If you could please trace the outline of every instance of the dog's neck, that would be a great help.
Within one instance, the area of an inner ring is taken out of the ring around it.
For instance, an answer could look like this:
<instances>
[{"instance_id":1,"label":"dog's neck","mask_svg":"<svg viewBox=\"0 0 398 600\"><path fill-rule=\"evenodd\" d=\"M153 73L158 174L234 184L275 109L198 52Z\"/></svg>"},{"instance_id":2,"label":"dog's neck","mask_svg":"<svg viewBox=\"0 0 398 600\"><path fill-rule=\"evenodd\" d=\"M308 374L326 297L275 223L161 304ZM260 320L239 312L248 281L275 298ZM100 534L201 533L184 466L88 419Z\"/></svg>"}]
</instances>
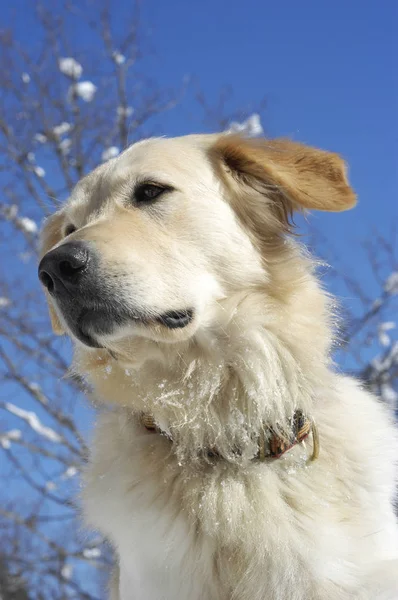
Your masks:
<instances>
[{"instance_id":1,"label":"dog's neck","mask_svg":"<svg viewBox=\"0 0 398 600\"><path fill-rule=\"evenodd\" d=\"M289 433L283 429L298 408L310 417L318 381L325 380L327 358L310 330L310 324L304 332L303 323L285 324L277 323L273 312L270 323L259 313L255 319L254 306L260 302L259 298L249 297L242 301L228 325L202 333L194 341L172 347L141 340L141 347L136 349L136 355L146 357L141 364L123 365L122 361L116 361L105 352L91 353L91 360L98 361L94 369L92 363L89 369L91 382L100 396L107 401L118 404L137 414L144 412L152 415L160 429L168 434L175 441L180 460L193 459L200 449L216 447L218 452L233 461L237 447L241 449L240 461L254 454L253 442L265 423L283 435Z\"/></svg>"}]
</instances>

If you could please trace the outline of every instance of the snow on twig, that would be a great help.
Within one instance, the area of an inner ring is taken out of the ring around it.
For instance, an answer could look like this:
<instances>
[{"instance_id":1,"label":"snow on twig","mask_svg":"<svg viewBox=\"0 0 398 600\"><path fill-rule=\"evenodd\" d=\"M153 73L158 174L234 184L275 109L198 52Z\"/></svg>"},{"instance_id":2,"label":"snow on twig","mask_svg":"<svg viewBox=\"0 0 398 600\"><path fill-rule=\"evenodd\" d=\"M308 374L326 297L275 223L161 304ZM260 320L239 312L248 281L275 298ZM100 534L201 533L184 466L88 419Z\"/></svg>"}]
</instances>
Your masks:
<instances>
[{"instance_id":1,"label":"snow on twig","mask_svg":"<svg viewBox=\"0 0 398 600\"><path fill-rule=\"evenodd\" d=\"M74 79L78 79L82 76L83 69L80 63L79 63L73 58L69 57L59 58L59 70L66 76Z\"/></svg>"},{"instance_id":2,"label":"snow on twig","mask_svg":"<svg viewBox=\"0 0 398 600\"><path fill-rule=\"evenodd\" d=\"M246 135L250 137L254 137L259 136L263 134L263 129L261 124L260 117L257 113L254 113L241 123L237 122L232 122L226 133L241 133Z\"/></svg>"},{"instance_id":3,"label":"snow on twig","mask_svg":"<svg viewBox=\"0 0 398 600\"><path fill-rule=\"evenodd\" d=\"M5 403L5 408L11 413L27 422L32 429L38 434L52 442L57 443L61 442L62 440L61 436L55 431L51 428L47 426L43 425L37 416L33 411L27 411L11 403Z\"/></svg>"}]
</instances>

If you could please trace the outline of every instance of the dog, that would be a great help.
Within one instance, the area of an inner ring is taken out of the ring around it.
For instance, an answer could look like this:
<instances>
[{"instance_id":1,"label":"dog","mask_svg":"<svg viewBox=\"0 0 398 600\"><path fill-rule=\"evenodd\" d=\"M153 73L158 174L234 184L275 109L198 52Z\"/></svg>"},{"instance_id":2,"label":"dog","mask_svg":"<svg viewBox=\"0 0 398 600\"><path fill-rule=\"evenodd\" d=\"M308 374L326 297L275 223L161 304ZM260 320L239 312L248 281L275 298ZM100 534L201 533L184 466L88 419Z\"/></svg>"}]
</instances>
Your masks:
<instances>
[{"instance_id":1,"label":"dog","mask_svg":"<svg viewBox=\"0 0 398 600\"><path fill-rule=\"evenodd\" d=\"M116 565L109 596L115 600L396 600L398 596L398 532L393 503L396 485L397 434L389 410L357 381L336 372L330 356L335 325L335 302L319 286L315 262L292 234L294 211L344 211L355 206L356 197L348 182L345 164L341 156L284 139L270 140L211 134L142 140L88 174L76 186L69 200L44 224L39 269L55 334L68 333L75 345L72 369L88 382L100 407L89 459L83 474L82 506L87 524L103 533L114 549Z\"/></svg>"}]
</instances>

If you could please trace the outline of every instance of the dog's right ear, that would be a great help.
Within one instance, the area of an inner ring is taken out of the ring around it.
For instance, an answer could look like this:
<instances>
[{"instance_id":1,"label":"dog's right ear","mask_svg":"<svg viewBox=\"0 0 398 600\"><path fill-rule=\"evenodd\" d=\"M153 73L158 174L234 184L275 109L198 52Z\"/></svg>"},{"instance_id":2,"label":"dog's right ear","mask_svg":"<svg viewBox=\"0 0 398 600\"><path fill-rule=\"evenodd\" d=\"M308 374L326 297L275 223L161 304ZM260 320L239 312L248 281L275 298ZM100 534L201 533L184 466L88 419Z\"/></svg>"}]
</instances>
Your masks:
<instances>
[{"instance_id":1,"label":"dog's right ear","mask_svg":"<svg viewBox=\"0 0 398 600\"><path fill-rule=\"evenodd\" d=\"M39 256L40 260L54 246L62 239L62 226L64 218L62 213L58 212L47 218L43 227L40 238L40 249ZM53 306L51 298L47 291L44 291L48 306L52 329L56 335L63 335L65 331Z\"/></svg>"},{"instance_id":2,"label":"dog's right ear","mask_svg":"<svg viewBox=\"0 0 398 600\"><path fill-rule=\"evenodd\" d=\"M218 156L235 179L258 188L262 184L265 193L273 192L289 203L291 210L315 210L337 212L348 210L356 204L356 197L348 182L346 164L339 155L285 139L277 139L271 140L247 138L235 135L224 135L219 138L212 150Z\"/></svg>"}]
</instances>

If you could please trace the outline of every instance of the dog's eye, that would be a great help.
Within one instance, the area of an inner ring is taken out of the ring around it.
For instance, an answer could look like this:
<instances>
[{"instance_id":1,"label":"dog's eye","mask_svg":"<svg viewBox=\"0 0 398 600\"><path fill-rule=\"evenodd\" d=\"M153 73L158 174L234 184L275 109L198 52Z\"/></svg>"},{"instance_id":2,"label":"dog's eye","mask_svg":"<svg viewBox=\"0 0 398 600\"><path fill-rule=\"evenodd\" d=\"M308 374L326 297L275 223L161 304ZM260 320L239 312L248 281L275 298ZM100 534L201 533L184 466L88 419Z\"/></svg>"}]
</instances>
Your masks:
<instances>
[{"instance_id":1,"label":"dog's eye","mask_svg":"<svg viewBox=\"0 0 398 600\"><path fill-rule=\"evenodd\" d=\"M65 236L68 236L75 232L77 230L75 226L71 224L69 224L65 229Z\"/></svg>"},{"instance_id":2,"label":"dog's eye","mask_svg":"<svg viewBox=\"0 0 398 600\"><path fill-rule=\"evenodd\" d=\"M148 183L144 183L138 185L134 193L135 201L138 203L146 203L151 202L155 200L165 192L169 190L170 188L156 184Z\"/></svg>"}]
</instances>

